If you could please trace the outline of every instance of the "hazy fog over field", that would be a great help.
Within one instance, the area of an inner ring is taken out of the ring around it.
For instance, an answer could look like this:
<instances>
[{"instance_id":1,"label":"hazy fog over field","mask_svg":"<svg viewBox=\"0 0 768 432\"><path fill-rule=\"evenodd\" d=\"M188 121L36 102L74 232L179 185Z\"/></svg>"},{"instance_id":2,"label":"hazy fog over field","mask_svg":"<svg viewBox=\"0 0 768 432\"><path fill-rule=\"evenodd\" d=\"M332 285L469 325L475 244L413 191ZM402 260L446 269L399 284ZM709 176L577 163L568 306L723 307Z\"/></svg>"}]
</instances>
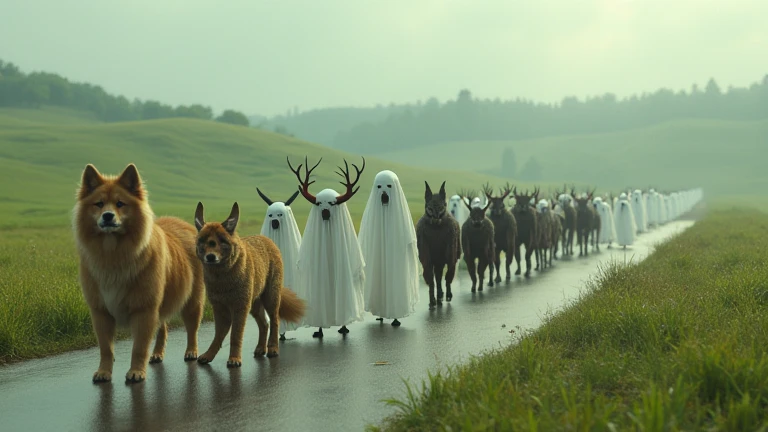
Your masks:
<instances>
[{"instance_id":1,"label":"hazy fog over field","mask_svg":"<svg viewBox=\"0 0 768 432\"><path fill-rule=\"evenodd\" d=\"M768 72L768 0L495 0L341 1L337 0L280 2L248 0L209 1L197 0L141 0L114 2L99 0L4 0L0 17L0 54L30 70L55 71L73 80L97 83L112 93L175 104L203 103L217 110L232 108L248 113L275 114L296 106L303 110L320 107L414 101L434 96L442 100L455 97L458 89L467 88L480 97L525 98L546 102L558 101L568 95L583 96L615 92L619 97L660 88L685 89L714 77L722 87L747 86Z\"/></svg>"}]
</instances>

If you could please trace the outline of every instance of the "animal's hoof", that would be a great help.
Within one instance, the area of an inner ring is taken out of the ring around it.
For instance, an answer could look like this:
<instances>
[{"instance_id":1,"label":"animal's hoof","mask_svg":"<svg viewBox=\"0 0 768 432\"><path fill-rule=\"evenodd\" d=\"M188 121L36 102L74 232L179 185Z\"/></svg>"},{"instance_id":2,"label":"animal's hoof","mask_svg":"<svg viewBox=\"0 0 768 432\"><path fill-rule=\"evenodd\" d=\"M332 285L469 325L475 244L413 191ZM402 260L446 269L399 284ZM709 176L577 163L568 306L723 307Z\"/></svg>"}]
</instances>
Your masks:
<instances>
[{"instance_id":1,"label":"animal's hoof","mask_svg":"<svg viewBox=\"0 0 768 432\"><path fill-rule=\"evenodd\" d=\"M493 287L494 285L494 281L489 281L488 284L489 287ZM500 280L499 281L500 283Z\"/></svg>"},{"instance_id":2,"label":"animal's hoof","mask_svg":"<svg viewBox=\"0 0 768 432\"><path fill-rule=\"evenodd\" d=\"M184 359L185 363L187 361L193 361L197 359L198 357L197 352L195 351L189 351L185 353Z\"/></svg>"},{"instance_id":3,"label":"animal's hoof","mask_svg":"<svg viewBox=\"0 0 768 432\"><path fill-rule=\"evenodd\" d=\"M279 340L282 341L286 340L285 334L283 333L284 334L280 334Z\"/></svg>"},{"instance_id":4,"label":"animal's hoof","mask_svg":"<svg viewBox=\"0 0 768 432\"><path fill-rule=\"evenodd\" d=\"M98 370L94 374L91 380L95 383L107 382L111 381L111 372L108 371Z\"/></svg>"},{"instance_id":5,"label":"animal's hoof","mask_svg":"<svg viewBox=\"0 0 768 432\"><path fill-rule=\"evenodd\" d=\"M478 291L483 291L483 284L481 284L483 283L479 284L478 289Z\"/></svg>"},{"instance_id":6,"label":"animal's hoof","mask_svg":"<svg viewBox=\"0 0 768 432\"><path fill-rule=\"evenodd\" d=\"M501 282L502 280L502 278L501 277L497 275L496 280L495 278L495 282Z\"/></svg>"},{"instance_id":7,"label":"animal's hoof","mask_svg":"<svg viewBox=\"0 0 768 432\"><path fill-rule=\"evenodd\" d=\"M449 292L446 297L446 301L450 302L452 299L452 293Z\"/></svg>"},{"instance_id":8,"label":"animal's hoof","mask_svg":"<svg viewBox=\"0 0 768 432\"><path fill-rule=\"evenodd\" d=\"M345 327L347 326L342 326L338 331L338 333L345 335L349 333L350 331Z\"/></svg>"},{"instance_id":9,"label":"animal's hoof","mask_svg":"<svg viewBox=\"0 0 768 432\"><path fill-rule=\"evenodd\" d=\"M242 363L241 358L237 357L230 357L227 361L227 366L228 368L232 368L241 367Z\"/></svg>"},{"instance_id":10,"label":"animal's hoof","mask_svg":"<svg viewBox=\"0 0 768 432\"><path fill-rule=\"evenodd\" d=\"M392 326L399 327L401 324L396 318L391 324Z\"/></svg>"},{"instance_id":11,"label":"animal's hoof","mask_svg":"<svg viewBox=\"0 0 768 432\"><path fill-rule=\"evenodd\" d=\"M256 349L254 352L254 357L260 357L264 356L267 352L264 348L256 348Z\"/></svg>"},{"instance_id":12,"label":"animal's hoof","mask_svg":"<svg viewBox=\"0 0 768 432\"><path fill-rule=\"evenodd\" d=\"M279 352L275 349L268 351L266 355L269 358L279 357Z\"/></svg>"},{"instance_id":13,"label":"animal's hoof","mask_svg":"<svg viewBox=\"0 0 768 432\"><path fill-rule=\"evenodd\" d=\"M521 270L517 270L515 273L515 275L519 275L521 274Z\"/></svg>"},{"instance_id":14,"label":"animal's hoof","mask_svg":"<svg viewBox=\"0 0 768 432\"><path fill-rule=\"evenodd\" d=\"M149 360L149 363L152 364L161 363L163 360L163 354L152 354Z\"/></svg>"},{"instance_id":15,"label":"animal's hoof","mask_svg":"<svg viewBox=\"0 0 768 432\"><path fill-rule=\"evenodd\" d=\"M144 381L146 378L146 373L145 371L137 370L129 370L127 374L126 375L126 383L136 383Z\"/></svg>"},{"instance_id":16,"label":"animal's hoof","mask_svg":"<svg viewBox=\"0 0 768 432\"><path fill-rule=\"evenodd\" d=\"M318 331L313 333L313 338L323 338L323 333L322 331Z\"/></svg>"},{"instance_id":17,"label":"animal's hoof","mask_svg":"<svg viewBox=\"0 0 768 432\"><path fill-rule=\"evenodd\" d=\"M511 279L511 274L507 273L506 277L506 281L510 281Z\"/></svg>"},{"instance_id":18,"label":"animal's hoof","mask_svg":"<svg viewBox=\"0 0 768 432\"><path fill-rule=\"evenodd\" d=\"M476 287L473 286L471 289L471 292L474 293L476 292Z\"/></svg>"},{"instance_id":19,"label":"animal's hoof","mask_svg":"<svg viewBox=\"0 0 768 432\"><path fill-rule=\"evenodd\" d=\"M205 353L197 358L197 362L202 365L204 365L208 364L214 359L214 355L207 353Z\"/></svg>"}]
</instances>

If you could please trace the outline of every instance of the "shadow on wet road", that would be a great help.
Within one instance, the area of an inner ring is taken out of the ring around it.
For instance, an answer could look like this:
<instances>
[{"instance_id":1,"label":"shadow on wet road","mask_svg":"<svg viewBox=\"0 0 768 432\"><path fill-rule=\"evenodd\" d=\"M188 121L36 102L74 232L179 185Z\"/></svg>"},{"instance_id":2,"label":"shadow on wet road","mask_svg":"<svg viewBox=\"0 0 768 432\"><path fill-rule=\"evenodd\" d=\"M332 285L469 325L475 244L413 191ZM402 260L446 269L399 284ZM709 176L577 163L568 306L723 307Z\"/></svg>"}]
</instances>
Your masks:
<instances>
[{"instance_id":1,"label":"shadow on wet road","mask_svg":"<svg viewBox=\"0 0 768 432\"><path fill-rule=\"evenodd\" d=\"M526 279L518 277L472 295L467 271L460 268L452 302L429 312L427 287L422 282L416 313L402 320L402 327L394 327L367 314L365 321L349 325L350 333L344 338L331 327L321 341L310 337L315 329L304 328L287 334L289 340L281 342L280 356L274 359L245 357L242 368L227 370L228 339L216 359L208 366L183 362L185 339L184 330L171 332L164 363L149 366L148 381L128 386L122 380L130 361L131 341L116 343L115 382L95 385L89 381L98 363L98 349L91 349L0 367L0 411L3 431L57 430L80 431L244 430L265 431L357 431L395 411L380 400L404 395L403 378L418 384L428 370L459 362L490 348L508 346L515 336L510 330L535 328L548 308L558 308L576 296L600 263L643 259L658 242L693 225L691 221L678 221L640 236L635 246L627 250L605 249L588 257L555 261L553 267ZM258 328L251 319L246 328L244 352L254 349ZM204 324L199 333L200 346L205 350L213 337L213 324ZM388 365L375 366L376 361L386 361Z\"/></svg>"}]
</instances>

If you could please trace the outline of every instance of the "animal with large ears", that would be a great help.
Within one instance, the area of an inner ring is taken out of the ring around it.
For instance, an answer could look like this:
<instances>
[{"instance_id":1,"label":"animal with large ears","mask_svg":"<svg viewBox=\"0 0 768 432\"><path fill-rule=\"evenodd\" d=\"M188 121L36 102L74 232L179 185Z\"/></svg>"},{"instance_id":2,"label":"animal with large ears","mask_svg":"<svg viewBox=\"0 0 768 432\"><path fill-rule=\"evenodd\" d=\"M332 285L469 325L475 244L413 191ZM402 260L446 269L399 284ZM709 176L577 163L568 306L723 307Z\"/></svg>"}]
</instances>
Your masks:
<instances>
[{"instance_id":1,"label":"animal with large ears","mask_svg":"<svg viewBox=\"0 0 768 432\"><path fill-rule=\"evenodd\" d=\"M539 188L535 188L534 192L530 194L527 190L522 194L518 194L516 186L512 192L515 199L515 204L512 210L514 216L517 224L517 234L514 249L514 253L517 266L516 275L521 275L521 263L520 246L524 245L526 250L525 254L526 268L525 276L529 278L532 267L531 258L537 247L536 243L538 231L537 215L535 209L530 205L530 201L534 199L538 200Z\"/></svg>"},{"instance_id":2,"label":"animal with large ears","mask_svg":"<svg viewBox=\"0 0 768 432\"><path fill-rule=\"evenodd\" d=\"M594 219L596 216L594 209L589 203L592 198L594 191L590 192L585 196L577 197L572 188L571 195L576 202L577 218L577 242L579 243L580 251L579 256L585 256L589 254L588 250L590 235L593 231L594 223Z\"/></svg>"},{"instance_id":3,"label":"animal with large ears","mask_svg":"<svg viewBox=\"0 0 768 432\"><path fill-rule=\"evenodd\" d=\"M283 263L280 250L272 240L262 235L240 237L236 231L240 213L238 204L234 202L229 216L222 222L205 223L203 203L199 202L195 212L195 224L198 231L196 253L202 263L207 295L213 308L215 333L209 349L197 359L200 364L208 364L215 358L226 336L231 330L230 353L226 367L240 367L242 363L242 349L245 326L249 313L253 316L259 326L259 337L254 356L276 357L279 351L278 343L279 323L281 318L298 324L305 313L305 303L290 290L283 286Z\"/></svg>"},{"instance_id":4,"label":"animal with large ears","mask_svg":"<svg viewBox=\"0 0 768 432\"><path fill-rule=\"evenodd\" d=\"M300 173L302 165L294 169L288 158L288 165L299 181L299 189L304 198L313 205L309 215L301 244L297 266L297 281L298 291L305 295L310 308L304 321L308 326L319 327L312 337L323 338L323 327L340 326L339 333L345 336L349 331L346 326L353 322L362 320L364 313L364 297L365 263L349 211L345 203L355 195L359 188L357 184L365 167L365 158L361 167L352 164L356 172L356 177L353 181L350 177L349 164L344 160L345 168L339 167L337 174L344 178L345 193L341 195L332 189L324 189L315 196L309 192L309 186L315 182L310 180L310 175L320 162L310 168L305 157L304 175Z\"/></svg>"},{"instance_id":5,"label":"animal with large ears","mask_svg":"<svg viewBox=\"0 0 768 432\"><path fill-rule=\"evenodd\" d=\"M443 292L441 279L445 269L446 300L450 302L452 298L451 285L455 276L456 267L460 254L461 247L460 230L459 224L447 211L445 180L442 184L438 193L434 195L429 185L425 180L425 213L416 224L417 244L419 259L423 268L423 278L429 287L430 309L442 304ZM437 296L435 296L435 285L437 285Z\"/></svg>"},{"instance_id":6,"label":"animal with large ears","mask_svg":"<svg viewBox=\"0 0 768 432\"><path fill-rule=\"evenodd\" d=\"M296 265L301 242L301 234L290 206L300 192L296 191L285 201L273 201L258 188L256 188L259 195L268 206L260 234L270 238L278 246L283 259L284 285L294 290L296 289L295 282ZM285 333L299 328L301 324L281 320L280 327L280 340L286 340ZM305 297L302 293L297 292L298 297Z\"/></svg>"},{"instance_id":7,"label":"animal with large ears","mask_svg":"<svg viewBox=\"0 0 768 432\"><path fill-rule=\"evenodd\" d=\"M572 196L575 192L575 188L571 188L571 194L568 194L565 184L562 191L556 191L558 197L558 202L563 210L564 220L561 233L562 237L561 241L563 250L562 255L573 255L573 245L574 235L577 229L577 213L575 208L573 205L573 200Z\"/></svg>"},{"instance_id":8,"label":"animal with large ears","mask_svg":"<svg viewBox=\"0 0 768 432\"><path fill-rule=\"evenodd\" d=\"M505 255L506 275L507 282L511 279L511 265L513 260L517 233L517 223L513 214L506 208L504 200L511 194L512 190L508 182L504 188L500 190L500 196L494 196L492 190L487 183L484 187L484 192L490 204L490 213L489 217L493 224L495 245L494 252L494 263L496 271L496 282L501 282L501 264L500 255L503 251ZM489 286L493 285L493 279L489 279Z\"/></svg>"},{"instance_id":9,"label":"animal with large ears","mask_svg":"<svg viewBox=\"0 0 768 432\"><path fill-rule=\"evenodd\" d=\"M486 212L491 204L490 199L485 207L472 207L471 204L465 204L470 211L470 217L463 225L461 231L461 243L463 251L463 255L472 283L471 291L474 292L478 289L483 291L483 281L486 268L489 268L489 286L493 286L493 260L495 256L494 235L494 223L486 216ZM474 260L478 260L477 267Z\"/></svg>"}]
</instances>

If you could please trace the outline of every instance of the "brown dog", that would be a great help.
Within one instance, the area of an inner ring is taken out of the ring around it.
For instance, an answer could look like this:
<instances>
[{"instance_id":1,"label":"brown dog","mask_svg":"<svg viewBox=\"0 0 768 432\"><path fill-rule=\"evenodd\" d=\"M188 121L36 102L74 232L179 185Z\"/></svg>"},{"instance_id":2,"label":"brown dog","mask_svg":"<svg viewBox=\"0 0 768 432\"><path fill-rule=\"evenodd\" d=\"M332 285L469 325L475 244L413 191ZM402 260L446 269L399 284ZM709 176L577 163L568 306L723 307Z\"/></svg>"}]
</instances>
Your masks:
<instances>
[{"instance_id":1,"label":"brown dog","mask_svg":"<svg viewBox=\"0 0 768 432\"><path fill-rule=\"evenodd\" d=\"M195 224L197 228L197 256L204 265L204 276L208 298L213 307L215 326L215 336L207 352L198 357L198 363L206 364L212 361L218 352L228 332L232 328L230 351L227 367L238 367L242 365L241 355L244 330L249 311L259 326L259 340L253 356L278 357L279 319L298 324L305 313L305 303L292 291L283 286L283 263L279 248L267 236L257 235L240 238L235 231L239 218L239 205L234 203L229 217L223 223L205 223L203 203L198 203L195 215ZM269 317L269 343L267 343L267 323L265 312Z\"/></svg>"},{"instance_id":2,"label":"brown dog","mask_svg":"<svg viewBox=\"0 0 768 432\"><path fill-rule=\"evenodd\" d=\"M197 333L202 316L204 301L203 268L195 254L195 228L181 219L165 217L156 220L147 200L147 196L136 166L130 163L119 177L102 176L90 163L84 170L74 210L73 227L80 260L79 274L83 293L89 308L101 355L100 365L93 377L94 382L110 381L114 362L113 343L117 326L129 327L133 338L131 365L126 377L126 382L138 382L145 379L147 362L157 363L163 360L167 334L166 320L180 310L187 332L186 360L197 359ZM150 359L149 350L153 335L157 330L157 340Z\"/></svg>"}]
</instances>

